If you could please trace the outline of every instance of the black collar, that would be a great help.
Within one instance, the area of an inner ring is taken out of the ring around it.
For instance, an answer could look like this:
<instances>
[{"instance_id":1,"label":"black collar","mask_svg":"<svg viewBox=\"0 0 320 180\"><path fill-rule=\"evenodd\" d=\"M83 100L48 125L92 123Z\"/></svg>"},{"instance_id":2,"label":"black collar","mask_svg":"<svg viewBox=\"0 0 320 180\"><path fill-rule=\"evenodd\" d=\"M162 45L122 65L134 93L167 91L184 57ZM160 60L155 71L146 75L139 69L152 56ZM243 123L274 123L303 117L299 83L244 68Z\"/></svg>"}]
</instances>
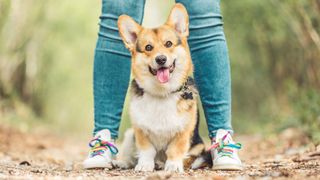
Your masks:
<instances>
[{"instance_id":1,"label":"black collar","mask_svg":"<svg viewBox=\"0 0 320 180\"><path fill-rule=\"evenodd\" d=\"M194 86L195 85L194 80L193 78L189 76L185 82L176 90L171 92L173 94L178 92L190 90L189 89L190 86Z\"/></svg>"},{"instance_id":2,"label":"black collar","mask_svg":"<svg viewBox=\"0 0 320 180\"><path fill-rule=\"evenodd\" d=\"M197 91L196 88L195 83L192 77L188 77L186 81L176 90L172 91L171 94L180 93L180 96L184 99L189 100L187 99L192 99L194 98L193 93L196 93L197 95ZM135 95L140 97L144 95L145 92L144 89L139 86L135 79L133 79L131 83L131 89Z\"/></svg>"}]
</instances>

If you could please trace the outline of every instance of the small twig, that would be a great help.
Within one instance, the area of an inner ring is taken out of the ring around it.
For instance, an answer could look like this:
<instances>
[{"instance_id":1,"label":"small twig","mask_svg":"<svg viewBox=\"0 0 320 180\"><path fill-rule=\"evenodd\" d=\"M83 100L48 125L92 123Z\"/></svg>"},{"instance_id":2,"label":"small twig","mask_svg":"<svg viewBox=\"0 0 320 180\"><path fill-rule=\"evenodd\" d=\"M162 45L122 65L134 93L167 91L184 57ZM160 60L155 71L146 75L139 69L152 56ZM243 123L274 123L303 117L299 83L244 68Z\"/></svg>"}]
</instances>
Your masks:
<instances>
[{"instance_id":1,"label":"small twig","mask_svg":"<svg viewBox=\"0 0 320 180\"><path fill-rule=\"evenodd\" d=\"M309 153L308 156L312 157L319 156L320 156L320 151L316 151L316 152Z\"/></svg>"},{"instance_id":2,"label":"small twig","mask_svg":"<svg viewBox=\"0 0 320 180\"><path fill-rule=\"evenodd\" d=\"M301 158L296 158L292 159L292 161L297 162L304 162L314 160L320 159L320 157L303 157Z\"/></svg>"}]
</instances>

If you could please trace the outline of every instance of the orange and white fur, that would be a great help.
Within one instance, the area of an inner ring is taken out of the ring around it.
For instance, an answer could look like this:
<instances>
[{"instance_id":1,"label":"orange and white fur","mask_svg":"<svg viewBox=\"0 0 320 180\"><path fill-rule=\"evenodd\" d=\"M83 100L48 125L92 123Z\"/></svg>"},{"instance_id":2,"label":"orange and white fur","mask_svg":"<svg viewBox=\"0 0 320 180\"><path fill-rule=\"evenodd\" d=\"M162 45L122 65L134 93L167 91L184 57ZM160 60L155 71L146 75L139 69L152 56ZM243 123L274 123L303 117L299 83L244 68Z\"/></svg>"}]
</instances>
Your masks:
<instances>
[{"instance_id":1,"label":"orange and white fur","mask_svg":"<svg viewBox=\"0 0 320 180\"><path fill-rule=\"evenodd\" d=\"M123 168L129 168L134 167L136 171L152 171L156 168L162 168L166 171L179 172L183 172L185 163L192 156L197 156L204 152L204 145L198 133L197 110L197 98L198 94L194 84L190 77L193 72L193 67L187 42L187 38L189 33L188 26L189 22L187 12L185 8L182 4L176 4L173 8L166 23L158 28L150 29L142 27L130 17L126 15L121 15L118 20L119 31L122 39L126 47L130 50L132 57L132 67L133 80L131 84L131 95L129 112L132 124L132 129L126 132L119 161L115 162L116 166Z\"/></svg>"}]
</instances>

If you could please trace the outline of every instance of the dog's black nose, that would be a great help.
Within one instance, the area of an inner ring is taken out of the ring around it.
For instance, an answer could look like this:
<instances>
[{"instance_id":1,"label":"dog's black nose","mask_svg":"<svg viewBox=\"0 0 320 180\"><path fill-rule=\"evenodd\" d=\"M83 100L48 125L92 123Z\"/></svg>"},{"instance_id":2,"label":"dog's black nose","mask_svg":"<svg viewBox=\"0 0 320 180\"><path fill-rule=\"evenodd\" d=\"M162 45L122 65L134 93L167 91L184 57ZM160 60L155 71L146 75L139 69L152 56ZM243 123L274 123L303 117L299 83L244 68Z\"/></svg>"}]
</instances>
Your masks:
<instances>
[{"instance_id":1,"label":"dog's black nose","mask_svg":"<svg viewBox=\"0 0 320 180\"><path fill-rule=\"evenodd\" d=\"M166 63L167 59L165 55L160 55L155 58L155 59L157 63L157 64L162 65L164 65Z\"/></svg>"}]
</instances>

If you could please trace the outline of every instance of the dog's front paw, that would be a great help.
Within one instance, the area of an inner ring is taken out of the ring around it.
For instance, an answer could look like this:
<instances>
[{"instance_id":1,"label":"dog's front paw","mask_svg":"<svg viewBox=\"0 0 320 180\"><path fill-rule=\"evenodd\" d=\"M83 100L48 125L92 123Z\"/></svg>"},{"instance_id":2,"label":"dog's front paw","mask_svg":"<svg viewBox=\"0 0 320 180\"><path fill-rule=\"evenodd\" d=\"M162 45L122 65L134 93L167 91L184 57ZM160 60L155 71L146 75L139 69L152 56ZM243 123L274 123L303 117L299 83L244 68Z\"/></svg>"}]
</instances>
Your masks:
<instances>
[{"instance_id":1,"label":"dog's front paw","mask_svg":"<svg viewBox=\"0 0 320 180\"><path fill-rule=\"evenodd\" d=\"M167 160L165 164L165 168L164 169L165 171L174 172L180 172L180 173L184 171L183 168L183 164L182 160Z\"/></svg>"},{"instance_id":2,"label":"dog's front paw","mask_svg":"<svg viewBox=\"0 0 320 180\"><path fill-rule=\"evenodd\" d=\"M113 167L123 169L128 169L133 167L132 164L126 161L118 160L113 160L112 163Z\"/></svg>"},{"instance_id":3,"label":"dog's front paw","mask_svg":"<svg viewBox=\"0 0 320 180\"><path fill-rule=\"evenodd\" d=\"M139 162L135 167L135 171L141 171L146 172L150 171L149 172L154 170L155 165L154 162Z\"/></svg>"}]
</instances>

